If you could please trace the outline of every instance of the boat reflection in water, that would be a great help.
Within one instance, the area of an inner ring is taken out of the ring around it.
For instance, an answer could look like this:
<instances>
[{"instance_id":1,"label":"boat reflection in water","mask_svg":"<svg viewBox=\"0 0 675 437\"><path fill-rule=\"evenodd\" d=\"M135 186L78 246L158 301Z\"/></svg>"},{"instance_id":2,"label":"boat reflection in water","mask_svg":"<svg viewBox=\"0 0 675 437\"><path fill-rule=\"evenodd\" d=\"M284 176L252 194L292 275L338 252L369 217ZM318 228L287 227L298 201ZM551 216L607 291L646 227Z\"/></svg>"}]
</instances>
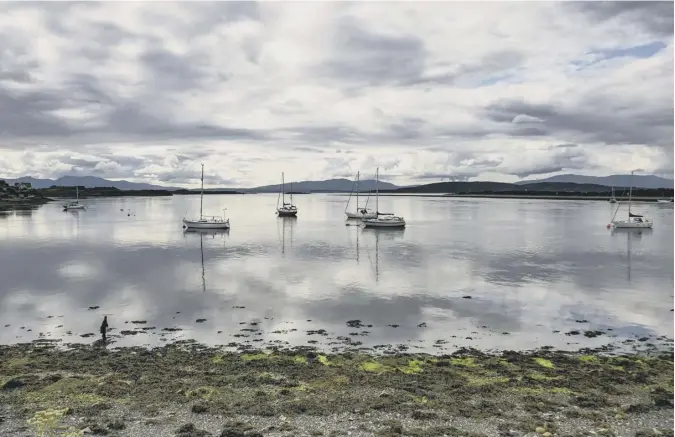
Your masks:
<instances>
[{"instance_id":1,"label":"boat reflection in water","mask_svg":"<svg viewBox=\"0 0 675 437\"><path fill-rule=\"evenodd\" d=\"M653 232L653 228L634 229L636 228L613 228L611 234L614 237L622 237L626 239L626 255L627 275L629 282L631 279L631 260L632 246L633 242L639 242L645 236L650 236Z\"/></svg>"},{"instance_id":2,"label":"boat reflection in water","mask_svg":"<svg viewBox=\"0 0 675 437\"><path fill-rule=\"evenodd\" d=\"M281 241L281 249L282 257L285 253L286 245L286 241L288 238L290 247L294 246L293 245L293 229L295 228L297 221L297 216L288 216L278 215L278 223L280 223L281 231L277 226L278 237Z\"/></svg>"},{"instance_id":3,"label":"boat reflection in water","mask_svg":"<svg viewBox=\"0 0 675 437\"><path fill-rule=\"evenodd\" d=\"M405 228L359 228L357 232L357 263L359 259L359 243L358 234L362 233L369 239L374 239L375 253L374 257L375 259L374 266L376 283L379 283L379 252L380 240L386 241L390 241L402 239L405 232ZM368 259L372 262L370 255L370 251L367 251Z\"/></svg>"},{"instance_id":4,"label":"boat reflection in water","mask_svg":"<svg viewBox=\"0 0 675 437\"><path fill-rule=\"evenodd\" d=\"M202 271L202 291L206 291L205 276L204 255L204 251L203 244L204 238L209 238L214 239L219 238L224 240L225 236L229 236L230 228L220 229L210 229L190 228L186 228L182 231L187 240L188 236L193 237L199 236L200 242L201 263Z\"/></svg>"}]
</instances>

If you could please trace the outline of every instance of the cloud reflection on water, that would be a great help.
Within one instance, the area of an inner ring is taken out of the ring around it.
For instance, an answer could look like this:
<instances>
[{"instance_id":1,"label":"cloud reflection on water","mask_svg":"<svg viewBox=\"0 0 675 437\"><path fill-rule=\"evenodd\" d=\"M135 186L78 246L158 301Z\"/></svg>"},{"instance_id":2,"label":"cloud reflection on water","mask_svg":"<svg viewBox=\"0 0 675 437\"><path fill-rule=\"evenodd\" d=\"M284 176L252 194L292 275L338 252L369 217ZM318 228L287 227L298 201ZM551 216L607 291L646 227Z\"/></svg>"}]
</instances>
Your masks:
<instances>
[{"instance_id":1,"label":"cloud reflection on water","mask_svg":"<svg viewBox=\"0 0 675 437\"><path fill-rule=\"evenodd\" d=\"M112 328L133 329L132 320L147 320L147 326L183 328L169 337L193 338L213 344L260 339L299 342L316 339L325 344L332 340L306 335L305 330L324 328L335 336L353 333L344 321L357 318L373 325L368 336L355 338L367 345L424 341L428 350L436 339L449 340L451 344L487 347L518 348L546 345L562 346L582 340L561 335L568 330L611 327L623 335L645 332L672 336L672 313L663 307L672 303L672 210L654 209L662 226L649 235L614 233L598 228L606 208L598 203L464 200L442 204L436 199L404 199L411 209L431 211L422 223L412 221L405 231L369 230L344 225L342 205L329 196L302 196L312 207L300 210L297 220L276 218L267 206L272 196L245 196L248 214L231 214L233 229L228 233L192 233L179 230L187 199L92 199L90 210L78 215L62 215L50 204L28 216L7 216L0 234L7 243L0 246L0 343L27 341L43 331L57 337L70 329L68 341L81 340L79 333L95 332L102 314L109 314ZM159 337L146 333L124 338L119 344L156 343ZM260 320L261 335L244 331L249 337L232 338L253 319ZM316 220L311 210L329 214L327 220ZM232 197L209 195L228 203ZM134 218L119 209L134 209ZM271 331L298 329L283 335ZM207 322L195 325L196 318L207 318ZM628 248L631 276L627 276ZM576 324L583 318L591 324Z\"/></svg>"}]
</instances>

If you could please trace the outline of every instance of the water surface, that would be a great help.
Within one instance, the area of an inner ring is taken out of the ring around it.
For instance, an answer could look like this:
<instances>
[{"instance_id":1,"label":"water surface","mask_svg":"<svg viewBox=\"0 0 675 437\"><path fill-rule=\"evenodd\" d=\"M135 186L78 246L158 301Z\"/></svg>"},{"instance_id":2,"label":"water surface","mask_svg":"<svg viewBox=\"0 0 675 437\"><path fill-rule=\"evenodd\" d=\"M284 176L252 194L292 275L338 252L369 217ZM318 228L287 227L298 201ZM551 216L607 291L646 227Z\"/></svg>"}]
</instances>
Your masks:
<instances>
[{"instance_id":1,"label":"water surface","mask_svg":"<svg viewBox=\"0 0 675 437\"><path fill-rule=\"evenodd\" d=\"M642 337L673 336L673 209L671 205L639 204L634 207L656 222L653 231L613 232L606 229L613 207L605 202L504 199L461 199L422 197L380 197L380 209L406 216L406 230L370 230L345 224L343 195L304 195L293 198L300 211L296 220L275 217L276 195L205 196L205 214L218 214L225 206L233 228L227 233L185 233L180 219L198 212L200 196L90 199L86 211L63 212L57 202L33 210L0 214L0 344L24 342L40 338L62 339L66 342L90 342L97 338L80 335L97 332L103 314L108 316L116 345L156 344L181 338L217 345L235 342L257 346L273 344L312 345L328 349L349 342L369 346L400 343L415 351L449 351L460 346L505 349L527 349L546 345L570 349ZM582 335L564 335L572 331L603 330L606 334L589 340ZM347 327L348 320L361 320L364 328ZM323 328L325 335L312 333Z\"/></svg>"}]
</instances>

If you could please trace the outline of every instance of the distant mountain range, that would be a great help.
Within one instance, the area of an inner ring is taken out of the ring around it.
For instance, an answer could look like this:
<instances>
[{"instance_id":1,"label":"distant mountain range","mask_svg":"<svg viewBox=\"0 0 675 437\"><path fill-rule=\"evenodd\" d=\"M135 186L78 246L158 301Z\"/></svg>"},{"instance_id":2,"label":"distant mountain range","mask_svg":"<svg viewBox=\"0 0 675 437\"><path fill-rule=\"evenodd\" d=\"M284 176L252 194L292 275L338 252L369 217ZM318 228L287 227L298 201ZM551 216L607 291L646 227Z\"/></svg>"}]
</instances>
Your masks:
<instances>
[{"instance_id":1,"label":"distant mountain range","mask_svg":"<svg viewBox=\"0 0 675 437\"><path fill-rule=\"evenodd\" d=\"M285 187L286 191L301 192L351 192L354 187L354 181L346 179L333 179L321 181L306 181L287 183ZM252 193L275 193L280 191L281 184L270 185L247 189L235 189L238 191ZM359 180L359 191L366 191L375 190L375 186L376 180ZM394 190L402 187L386 182L380 181L378 185L380 190Z\"/></svg>"},{"instance_id":2,"label":"distant mountain range","mask_svg":"<svg viewBox=\"0 0 675 437\"><path fill-rule=\"evenodd\" d=\"M54 185L67 187L82 186L89 188L114 187L122 190L175 190L180 188L174 187L168 187L144 183L137 183L125 181L114 181L92 176L64 176L57 179L44 179L34 178L29 176L12 179L4 179L7 183L12 184L15 182L20 182L31 183L32 188L41 189L48 188Z\"/></svg>"},{"instance_id":3,"label":"distant mountain range","mask_svg":"<svg viewBox=\"0 0 675 437\"><path fill-rule=\"evenodd\" d=\"M172 191L182 189L177 187L169 187L143 183L135 183L122 180L116 181L90 176L64 176L57 179L40 179L27 176L15 179L5 179L7 183L22 182L31 183L33 188L41 189L53 186L83 186L87 188L113 187L122 190L168 190ZM347 179L332 179L321 181L306 181L287 183L285 190L297 192L351 192L354 182ZM280 190L281 184L248 188L209 188L204 191L212 191L231 190L246 193L275 193ZM360 180L359 185L359 191L375 190L375 180ZM383 190L392 190L400 187L390 183L379 181L379 188Z\"/></svg>"},{"instance_id":4,"label":"distant mountain range","mask_svg":"<svg viewBox=\"0 0 675 437\"><path fill-rule=\"evenodd\" d=\"M631 175L614 175L602 177L587 176L583 176L571 174L565 174L537 180L522 181L515 183L521 185L545 182L587 184L620 187L631 187ZM674 180L651 175L634 175L632 178L632 186L636 188L654 189L663 188L674 188Z\"/></svg>"},{"instance_id":5,"label":"distant mountain range","mask_svg":"<svg viewBox=\"0 0 675 437\"><path fill-rule=\"evenodd\" d=\"M571 190L573 186L567 184L580 184L586 187L577 187L573 190L587 189L588 191L599 190L603 187L630 187L630 175L614 175L603 177L584 176L569 174L537 180L520 181L514 184L491 182L447 182L415 186L402 187L383 181L379 181L379 189L383 191L414 192L433 192L431 190L439 190L448 192L459 191L478 191L484 189L500 191L522 187L533 184L537 184L537 190L546 187L561 191ZM123 190L168 190L173 191L181 188L125 181L114 181L92 176L64 176L57 179L41 179L28 176L15 179L4 179L11 184L17 181L28 182L35 188L48 188L54 185L59 186L83 186L89 188L114 187ZM345 178L320 181L304 181L287 183L286 190L296 192L351 192L354 182ZM673 180L650 175L634 175L632 181L635 188L653 189L662 188L673 189ZM281 184L248 188L228 188L206 189L205 191L233 190L243 193L275 193L279 191ZM359 185L359 191L370 191L375 189L375 180L360 180Z\"/></svg>"}]
</instances>

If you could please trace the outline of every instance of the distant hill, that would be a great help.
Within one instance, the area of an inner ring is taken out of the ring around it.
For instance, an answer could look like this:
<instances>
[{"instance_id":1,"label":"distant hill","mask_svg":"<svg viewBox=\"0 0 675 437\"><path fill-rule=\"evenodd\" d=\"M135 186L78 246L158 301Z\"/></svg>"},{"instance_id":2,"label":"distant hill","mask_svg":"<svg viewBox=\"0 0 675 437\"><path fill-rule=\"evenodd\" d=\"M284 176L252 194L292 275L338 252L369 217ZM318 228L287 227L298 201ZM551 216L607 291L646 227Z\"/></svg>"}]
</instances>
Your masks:
<instances>
[{"instance_id":1,"label":"distant hill","mask_svg":"<svg viewBox=\"0 0 675 437\"><path fill-rule=\"evenodd\" d=\"M571 174L565 174L538 180L522 181L516 183L519 185L528 185L536 183L548 182L563 183L591 184L618 187L629 187L631 184L630 179L631 175L614 175L602 177L587 176L583 176ZM633 187L650 189L667 188L673 189L674 185L674 180L651 175L634 175L632 181Z\"/></svg>"},{"instance_id":2,"label":"distant hill","mask_svg":"<svg viewBox=\"0 0 675 437\"><path fill-rule=\"evenodd\" d=\"M524 194L531 193L550 193L554 194L571 193L588 193L609 194L612 188L610 186L594 184L581 184L566 182L537 182L526 184L517 184L493 182L441 182L411 187L405 187L393 190L386 190L387 193L430 193L437 194L444 193L467 194L493 194L505 193L511 194L518 193ZM636 189L641 191L648 190L656 191L650 195L660 196L671 196L672 189ZM615 186L616 195L629 191L627 187Z\"/></svg>"},{"instance_id":3,"label":"distant hill","mask_svg":"<svg viewBox=\"0 0 675 437\"><path fill-rule=\"evenodd\" d=\"M286 190L296 192L351 192L355 182L347 179L332 179L321 181L302 181L290 183L286 183ZM248 189L238 189L236 191L252 193L275 193L280 191L281 184L256 187ZM366 191L375 190L375 180L359 180L359 191ZM381 181L377 184L380 190L394 190L401 187L389 183Z\"/></svg>"},{"instance_id":4,"label":"distant hill","mask_svg":"<svg viewBox=\"0 0 675 437\"><path fill-rule=\"evenodd\" d=\"M3 179L8 183L12 184L19 181L31 183L33 188L42 189L56 185L69 187L82 186L89 188L113 187L122 190L181 190L181 188L162 186L144 183L135 183L122 180L117 181L91 176L64 176L57 179L40 179L27 176L14 179ZM321 181L300 181L286 184L286 189L296 192L350 192L353 188L354 181L346 179L332 179ZM275 193L280 190L281 184L248 188L208 188L204 191L236 191L242 193ZM375 180L360 180L359 185L359 191L375 190ZM392 190L400 187L390 183L379 181L379 188L383 190ZM199 191L199 188L191 188L190 191Z\"/></svg>"},{"instance_id":5,"label":"distant hill","mask_svg":"<svg viewBox=\"0 0 675 437\"><path fill-rule=\"evenodd\" d=\"M15 179L4 179L7 183L12 184L15 182L26 182L31 183L32 187L38 189L48 188L55 185L60 186L72 187L77 186L82 186L90 188L113 187L122 190L174 190L179 189L174 187L167 187L143 183L135 183L122 180L118 181L109 180L102 178L91 176L64 176L57 179L41 179L28 176Z\"/></svg>"}]
</instances>

